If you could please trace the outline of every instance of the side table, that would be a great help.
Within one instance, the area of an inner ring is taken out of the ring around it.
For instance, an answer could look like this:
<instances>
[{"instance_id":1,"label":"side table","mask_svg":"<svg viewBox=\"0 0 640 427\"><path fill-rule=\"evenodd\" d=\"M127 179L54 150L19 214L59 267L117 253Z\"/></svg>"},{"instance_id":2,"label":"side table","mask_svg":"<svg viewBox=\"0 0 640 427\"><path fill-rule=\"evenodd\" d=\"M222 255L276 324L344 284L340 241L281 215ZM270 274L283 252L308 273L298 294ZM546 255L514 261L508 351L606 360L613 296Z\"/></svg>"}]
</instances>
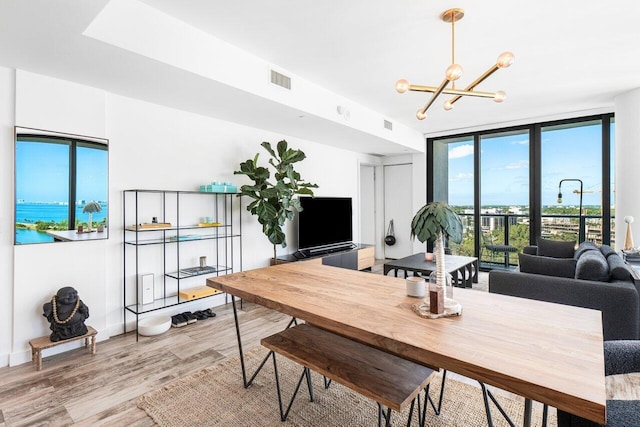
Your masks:
<instances>
[{"instance_id":1,"label":"side table","mask_svg":"<svg viewBox=\"0 0 640 427\"><path fill-rule=\"evenodd\" d=\"M82 339L85 339L85 348L89 348L89 342L91 345L91 350L92 354L96 355L96 340L95 342L97 331L92 327L87 325L88 332L86 334L68 339L55 342L51 341L48 335L30 340L29 342L32 352L32 363L36 362L36 368L39 372L42 368L42 350L54 347L58 345Z\"/></svg>"}]
</instances>

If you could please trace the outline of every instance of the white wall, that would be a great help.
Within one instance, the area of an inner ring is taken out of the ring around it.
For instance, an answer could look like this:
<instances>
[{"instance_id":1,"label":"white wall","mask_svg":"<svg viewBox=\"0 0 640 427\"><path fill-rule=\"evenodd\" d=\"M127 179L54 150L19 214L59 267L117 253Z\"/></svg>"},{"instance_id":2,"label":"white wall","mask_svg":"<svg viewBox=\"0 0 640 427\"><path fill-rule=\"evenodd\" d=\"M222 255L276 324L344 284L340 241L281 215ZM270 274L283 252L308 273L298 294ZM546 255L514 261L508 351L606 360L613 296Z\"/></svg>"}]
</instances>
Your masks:
<instances>
[{"instance_id":1,"label":"white wall","mask_svg":"<svg viewBox=\"0 0 640 427\"><path fill-rule=\"evenodd\" d=\"M379 164L380 159L287 136L155 105L68 82L20 71L14 86L12 70L0 69L0 89L10 95L16 85L16 117L14 121L12 98L0 102L0 153L5 171L13 171L13 125L109 138L109 226L109 239L95 242L76 242L13 246L13 176L8 174L0 190L0 252L5 286L0 287L3 307L0 311L0 365L23 363L31 359L27 340L49 333L47 323L42 314L42 307L61 286L74 286L90 309L89 324L98 330L99 341L122 331L122 190L135 188L188 190L197 189L200 184L214 180L231 181L241 186L244 177L232 175L241 162L261 151L261 160L266 161L268 154L259 146L262 141L276 142L284 137L292 147L303 150L308 158L296 167L304 178L319 185L316 194L322 196L349 196L354 198L354 207L358 206L358 169L360 162ZM273 249L254 217L243 211L243 269L267 266ZM215 298L179 307L175 311L192 310L223 302L223 298ZM291 223L288 232L290 247L278 253L290 252L297 248ZM358 240L356 223L359 213L354 210L354 240Z\"/></svg>"},{"instance_id":2,"label":"white wall","mask_svg":"<svg viewBox=\"0 0 640 427\"><path fill-rule=\"evenodd\" d=\"M621 250L624 246L626 230L624 217L629 215L633 216L635 221L631 226L635 247L640 246L640 197L638 197L638 190L637 181L634 177L640 163L640 88L639 88L619 96L615 100L615 139L616 143L615 162L615 211L616 215L615 224L616 248Z\"/></svg>"},{"instance_id":3,"label":"white wall","mask_svg":"<svg viewBox=\"0 0 640 427\"><path fill-rule=\"evenodd\" d=\"M0 187L0 333L0 366L7 366L9 359L9 349L11 348L13 316L14 311L13 300L13 242L14 238L13 215L13 180L14 126L15 108L15 71L0 67L0 93L4 94L0 98L0 169L2 173L2 183Z\"/></svg>"}]
</instances>

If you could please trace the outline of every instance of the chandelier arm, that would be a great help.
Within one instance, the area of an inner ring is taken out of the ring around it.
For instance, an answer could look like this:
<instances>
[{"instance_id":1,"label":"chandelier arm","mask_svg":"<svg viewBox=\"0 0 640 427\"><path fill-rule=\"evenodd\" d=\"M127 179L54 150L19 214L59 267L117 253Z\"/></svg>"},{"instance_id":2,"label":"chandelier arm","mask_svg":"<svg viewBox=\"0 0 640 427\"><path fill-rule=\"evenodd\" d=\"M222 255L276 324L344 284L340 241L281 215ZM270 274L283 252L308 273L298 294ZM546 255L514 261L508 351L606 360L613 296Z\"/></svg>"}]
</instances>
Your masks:
<instances>
[{"instance_id":1,"label":"chandelier arm","mask_svg":"<svg viewBox=\"0 0 640 427\"><path fill-rule=\"evenodd\" d=\"M500 68L495 64L491 67L481 75L464 89L465 92L472 92L475 87L490 76ZM449 101L451 105L457 101L457 100L461 98L461 95L456 95Z\"/></svg>"},{"instance_id":2,"label":"chandelier arm","mask_svg":"<svg viewBox=\"0 0 640 427\"><path fill-rule=\"evenodd\" d=\"M487 92L473 91L457 89L446 88L441 92L448 95L471 96L487 98L494 98L496 94L493 92ZM428 92L432 93L436 92L439 88L433 86L415 85L409 85L409 91Z\"/></svg>"},{"instance_id":3,"label":"chandelier arm","mask_svg":"<svg viewBox=\"0 0 640 427\"><path fill-rule=\"evenodd\" d=\"M446 77L442 82L438 88L434 91L432 96L425 106L420 110L422 114L426 114L426 112L430 107L439 95L442 93L449 81Z\"/></svg>"}]
</instances>

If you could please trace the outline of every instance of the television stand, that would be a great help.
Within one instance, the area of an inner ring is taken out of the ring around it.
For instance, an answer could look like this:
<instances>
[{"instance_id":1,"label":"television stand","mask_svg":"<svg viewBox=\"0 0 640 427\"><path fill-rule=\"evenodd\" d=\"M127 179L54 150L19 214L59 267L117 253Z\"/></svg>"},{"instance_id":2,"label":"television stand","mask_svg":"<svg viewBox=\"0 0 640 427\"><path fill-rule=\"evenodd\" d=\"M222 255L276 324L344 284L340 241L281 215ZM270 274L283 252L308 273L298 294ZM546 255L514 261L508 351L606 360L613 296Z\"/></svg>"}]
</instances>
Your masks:
<instances>
[{"instance_id":1,"label":"television stand","mask_svg":"<svg viewBox=\"0 0 640 427\"><path fill-rule=\"evenodd\" d=\"M375 264L375 247L372 245L349 243L347 244L321 248L315 248L312 253L310 250L298 251L291 255L284 255L277 258L278 263L283 262L292 262L308 260L322 263L322 264L357 270L362 270L369 269Z\"/></svg>"},{"instance_id":2,"label":"television stand","mask_svg":"<svg viewBox=\"0 0 640 427\"><path fill-rule=\"evenodd\" d=\"M325 246L316 248L299 250L292 255L299 260L322 256L332 253L348 251L355 249L359 246L355 244L350 242L349 243L337 244L339 245Z\"/></svg>"}]
</instances>

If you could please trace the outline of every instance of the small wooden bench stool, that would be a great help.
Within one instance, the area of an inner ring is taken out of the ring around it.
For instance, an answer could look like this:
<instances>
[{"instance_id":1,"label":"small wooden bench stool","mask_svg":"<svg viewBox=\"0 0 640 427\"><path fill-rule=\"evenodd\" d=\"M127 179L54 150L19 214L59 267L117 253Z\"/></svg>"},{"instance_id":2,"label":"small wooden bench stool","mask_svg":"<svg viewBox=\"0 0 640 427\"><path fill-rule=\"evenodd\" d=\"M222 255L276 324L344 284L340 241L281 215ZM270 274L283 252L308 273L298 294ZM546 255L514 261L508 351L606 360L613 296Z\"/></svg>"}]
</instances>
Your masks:
<instances>
[{"instance_id":1,"label":"small wooden bench stool","mask_svg":"<svg viewBox=\"0 0 640 427\"><path fill-rule=\"evenodd\" d=\"M42 350L54 347L58 345L82 339L85 339L85 348L88 348L90 341L91 345L91 350L92 354L96 354L96 337L97 331L92 327L87 325L88 332L84 335L55 342L51 341L49 336L45 336L33 339L29 341L32 353L32 363L36 362L38 371L42 370Z\"/></svg>"},{"instance_id":2,"label":"small wooden bench stool","mask_svg":"<svg viewBox=\"0 0 640 427\"><path fill-rule=\"evenodd\" d=\"M285 421L302 381L306 375L311 402L313 398L309 370L314 371L378 402L379 426L383 417L386 419L386 425L390 425L391 409L400 412L411 402L411 408L407 425L410 425L416 399L423 389L428 395L428 386L436 372L431 369L391 354L307 324L301 324L261 340L261 344L272 351L278 397L280 408L281 420ZM304 370L285 413L283 408L276 362L275 353L280 354L302 365ZM420 417L420 406L418 402L419 424L424 425L425 412ZM387 410L385 415L381 405L386 406ZM425 410L427 400L425 396Z\"/></svg>"}]
</instances>

